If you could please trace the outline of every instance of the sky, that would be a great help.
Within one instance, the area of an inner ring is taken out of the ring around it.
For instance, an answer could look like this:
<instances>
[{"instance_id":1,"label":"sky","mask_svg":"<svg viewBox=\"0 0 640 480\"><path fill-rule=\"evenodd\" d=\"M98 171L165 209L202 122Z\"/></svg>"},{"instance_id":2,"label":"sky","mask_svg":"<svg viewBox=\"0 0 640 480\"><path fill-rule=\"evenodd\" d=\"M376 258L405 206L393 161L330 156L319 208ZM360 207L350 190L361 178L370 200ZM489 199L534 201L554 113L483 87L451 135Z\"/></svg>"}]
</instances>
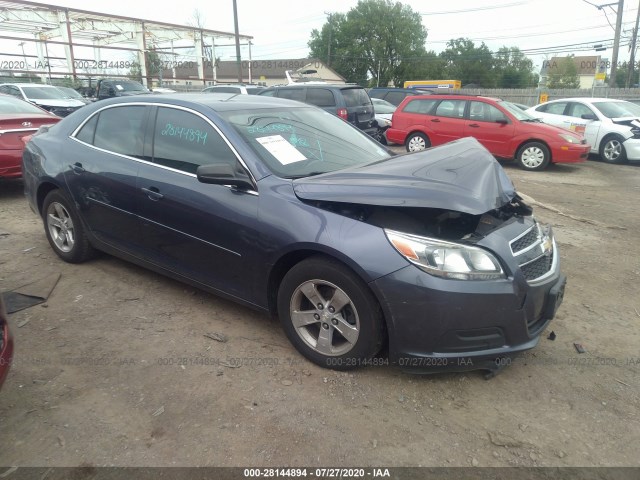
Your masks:
<instances>
[{"instance_id":1,"label":"sky","mask_svg":"<svg viewBox=\"0 0 640 480\"><path fill-rule=\"evenodd\" d=\"M578 55L598 55L611 59L612 50L595 52L592 45L600 43L612 45L616 14L611 7L596 8L596 6L615 1L579 0L488 0L482 3L475 0L458 0L454 2L433 2L414 0L406 0L402 2L422 14L423 23L428 32L426 48L438 52L446 48L446 43L450 38L467 37L479 45L483 41L492 52L503 46L517 46L532 58L537 72L546 58L571 53ZM357 5L357 0L317 0L313 1L271 0L237 0L240 33L253 36L252 58L256 60L292 58L305 58L308 54L308 43L312 29L320 29L327 20L327 13L346 12ZM180 24L191 22L196 8L201 13L206 28L230 32L234 31L232 0L182 0L175 2L140 0L112 0L108 2L93 0L56 0L48 4ZM626 0L623 12L623 33L619 61L629 60L628 46L638 10L638 0ZM225 60L235 60L234 47L216 48L216 55ZM0 39L0 54L18 48L13 40ZM242 53L243 60L248 59L248 50L243 46Z\"/></svg>"}]
</instances>

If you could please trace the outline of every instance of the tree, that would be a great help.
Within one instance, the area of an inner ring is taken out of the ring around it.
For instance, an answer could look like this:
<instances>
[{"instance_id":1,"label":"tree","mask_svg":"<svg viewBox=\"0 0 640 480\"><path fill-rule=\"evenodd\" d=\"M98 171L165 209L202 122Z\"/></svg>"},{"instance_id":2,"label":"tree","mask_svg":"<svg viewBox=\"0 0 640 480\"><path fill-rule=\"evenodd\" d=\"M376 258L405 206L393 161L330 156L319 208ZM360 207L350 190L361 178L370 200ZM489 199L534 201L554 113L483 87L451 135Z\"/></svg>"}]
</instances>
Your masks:
<instances>
[{"instance_id":1,"label":"tree","mask_svg":"<svg viewBox=\"0 0 640 480\"><path fill-rule=\"evenodd\" d=\"M309 43L311 56L319 59L332 67L349 81L365 85L371 77L372 84L387 85L390 81L399 87L409 71L408 64L420 62L423 68L421 61L426 54L424 46L427 36L420 14L413 11L411 7L389 0L360 0L357 5L346 14L331 14L328 21L320 31L313 29Z\"/></svg>"},{"instance_id":2,"label":"tree","mask_svg":"<svg viewBox=\"0 0 640 480\"><path fill-rule=\"evenodd\" d=\"M617 67L616 72L615 83L616 83L615 87L620 88L625 88L628 75L628 67L626 63ZM634 88L633 87L639 83L640 72L636 69L634 69L633 75L630 87Z\"/></svg>"},{"instance_id":3,"label":"tree","mask_svg":"<svg viewBox=\"0 0 640 480\"><path fill-rule=\"evenodd\" d=\"M467 38L459 38L447 41L447 48L439 55L445 62L447 76L453 79L461 81L462 85L469 84L477 84L486 88L491 88L496 86L496 78L494 70L494 60L491 52L484 42L477 48L473 41Z\"/></svg>"},{"instance_id":4,"label":"tree","mask_svg":"<svg viewBox=\"0 0 640 480\"><path fill-rule=\"evenodd\" d=\"M537 86L538 80L538 75L533 72L533 62L528 58L516 47L510 47L502 46L494 55L494 73L496 77L496 86L499 88L524 88Z\"/></svg>"},{"instance_id":5,"label":"tree","mask_svg":"<svg viewBox=\"0 0 640 480\"><path fill-rule=\"evenodd\" d=\"M552 62L548 67L548 75L547 88L551 89L574 88L579 88L580 84L579 78L577 72L577 68L574 62L573 56L568 56L556 62Z\"/></svg>"},{"instance_id":6,"label":"tree","mask_svg":"<svg viewBox=\"0 0 640 480\"><path fill-rule=\"evenodd\" d=\"M158 53L153 49L149 49L145 54L146 67L147 71L147 77L148 81L156 75L160 75L163 67L163 62ZM129 71L129 77L134 80L142 82L142 72L141 65L135 61Z\"/></svg>"}]
</instances>

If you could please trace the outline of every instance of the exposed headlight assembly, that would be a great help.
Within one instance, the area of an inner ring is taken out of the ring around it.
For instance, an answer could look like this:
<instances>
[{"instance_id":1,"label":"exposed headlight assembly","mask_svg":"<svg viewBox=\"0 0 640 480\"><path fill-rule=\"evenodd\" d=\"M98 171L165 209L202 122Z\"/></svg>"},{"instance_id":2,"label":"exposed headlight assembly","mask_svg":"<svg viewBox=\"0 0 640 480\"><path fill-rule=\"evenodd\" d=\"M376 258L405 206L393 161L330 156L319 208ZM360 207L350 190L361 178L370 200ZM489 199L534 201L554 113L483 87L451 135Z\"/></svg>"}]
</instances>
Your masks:
<instances>
[{"instance_id":1,"label":"exposed headlight assembly","mask_svg":"<svg viewBox=\"0 0 640 480\"><path fill-rule=\"evenodd\" d=\"M385 229L385 233L390 242L398 252L408 260L429 274L450 279L467 280L491 280L507 278L500 264L494 255L481 248L398 232Z\"/></svg>"}]
</instances>

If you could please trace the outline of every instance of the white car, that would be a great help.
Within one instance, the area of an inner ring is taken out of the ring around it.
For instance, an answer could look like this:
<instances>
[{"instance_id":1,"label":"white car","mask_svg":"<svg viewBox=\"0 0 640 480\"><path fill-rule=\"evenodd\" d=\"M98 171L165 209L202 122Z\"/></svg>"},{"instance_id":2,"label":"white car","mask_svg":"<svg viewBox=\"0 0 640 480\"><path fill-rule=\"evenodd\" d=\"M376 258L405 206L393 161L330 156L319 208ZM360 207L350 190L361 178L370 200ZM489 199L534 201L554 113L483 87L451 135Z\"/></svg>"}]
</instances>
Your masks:
<instances>
[{"instance_id":1,"label":"white car","mask_svg":"<svg viewBox=\"0 0 640 480\"><path fill-rule=\"evenodd\" d=\"M388 144L385 133L387 129L391 126L391 122L392 116L397 107L391 103L381 99L375 98L371 98L374 109L375 117L378 129L375 135L373 135L375 139L384 144Z\"/></svg>"},{"instance_id":2,"label":"white car","mask_svg":"<svg viewBox=\"0 0 640 480\"><path fill-rule=\"evenodd\" d=\"M71 98L61 90L54 86L50 85L31 83L7 83L0 85L0 93L7 94L34 104L60 117L64 117L85 105L83 100Z\"/></svg>"},{"instance_id":3,"label":"white car","mask_svg":"<svg viewBox=\"0 0 640 480\"><path fill-rule=\"evenodd\" d=\"M526 112L546 123L567 129L583 135L592 147L592 153L598 153L603 160L610 163L622 163L628 160L640 160L640 106L627 101L605 98L569 98L547 102L530 108Z\"/></svg>"}]
</instances>

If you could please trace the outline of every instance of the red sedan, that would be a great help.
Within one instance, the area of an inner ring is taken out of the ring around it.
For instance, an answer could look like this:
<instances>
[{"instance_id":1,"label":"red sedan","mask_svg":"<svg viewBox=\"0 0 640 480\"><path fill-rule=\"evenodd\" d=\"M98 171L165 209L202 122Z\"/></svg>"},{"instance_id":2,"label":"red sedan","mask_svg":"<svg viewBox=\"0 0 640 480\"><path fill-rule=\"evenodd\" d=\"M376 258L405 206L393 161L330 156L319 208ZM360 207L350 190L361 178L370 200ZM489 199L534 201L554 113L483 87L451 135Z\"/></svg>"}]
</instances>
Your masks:
<instances>
[{"instance_id":1,"label":"red sedan","mask_svg":"<svg viewBox=\"0 0 640 480\"><path fill-rule=\"evenodd\" d=\"M7 317L2 295L0 293L0 390L8 373L12 358L13 352L13 342L8 327Z\"/></svg>"},{"instance_id":2,"label":"red sedan","mask_svg":"<svg viewBox=\"0 0 640 480\"><path fill-rule=\"evenodd\" d=\"M544 124L511 103L498 99L465 95L430 95L406 97L392 116L392 126L386 132L388 141L400 144L404 144L409 152L418 151L464 137L474 137L497 158L515 160L524 170L542 170L552 163L563 163L580 162L586 159L591 148L582 136L564 129Z\"/></svg>"},{"instance_id":3,"label":"red sedan","mask_svg":"<svg viewBox=\"0 0 640 480\"><path fill-rule=\"evenodd\" d=\"M0 178L17 178L22 176L21 164L24 145L22 137L35 133L41 126L54 124L62 119L36 106L22 100L6 95L0 94Z\"/></svg>"}]
</instances>

